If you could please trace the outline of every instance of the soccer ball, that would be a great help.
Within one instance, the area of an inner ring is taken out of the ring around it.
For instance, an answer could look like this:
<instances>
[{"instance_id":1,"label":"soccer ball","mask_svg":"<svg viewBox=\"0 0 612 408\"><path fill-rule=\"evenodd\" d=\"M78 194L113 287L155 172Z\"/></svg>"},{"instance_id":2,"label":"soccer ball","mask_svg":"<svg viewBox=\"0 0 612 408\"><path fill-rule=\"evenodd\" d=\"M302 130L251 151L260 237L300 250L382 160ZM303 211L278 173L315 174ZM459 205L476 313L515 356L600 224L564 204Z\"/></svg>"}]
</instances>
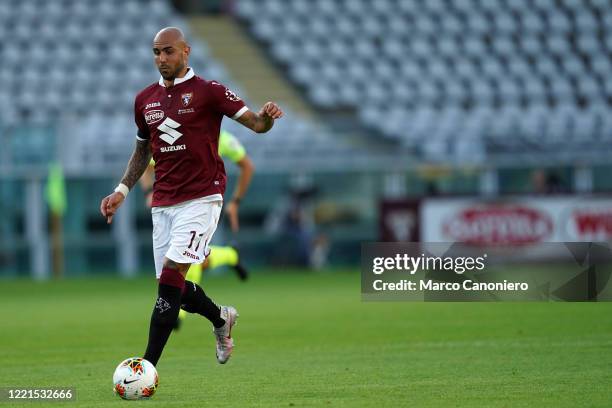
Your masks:
<instances>
[{"instance_id":1,"label":"soccer ball","mask_svg":"<svg viewBox=\"0 0 612 408\"><path fill-rule=\"evenodd\" d=\"M132 357L121 362L117 367L113 375L114 391L118 395L123 399L130 400L150 398L155 392L158 386L158 375L154 366L148 361L142 358L136 357Z\"/></svg>"}]
</instances>

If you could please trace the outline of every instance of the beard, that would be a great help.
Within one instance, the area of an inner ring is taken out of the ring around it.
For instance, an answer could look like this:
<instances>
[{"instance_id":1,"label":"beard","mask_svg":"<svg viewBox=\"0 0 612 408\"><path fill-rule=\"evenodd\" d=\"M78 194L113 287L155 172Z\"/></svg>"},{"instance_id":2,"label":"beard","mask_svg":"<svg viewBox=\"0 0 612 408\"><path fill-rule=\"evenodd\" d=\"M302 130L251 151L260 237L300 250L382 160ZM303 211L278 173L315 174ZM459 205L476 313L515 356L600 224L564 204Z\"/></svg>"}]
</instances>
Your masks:
<instances>
[{"instance_id":1,"label":"beard","mask_svg":"<svg viewBox=\"0 0 612 408\"><path fill-rule=\"evenodd\" d=\"M175 70L171 71L170 72L169 67L159 68L158 70L164 80L171 81L175 80L180 73L184 68L185 66L184 64L180 64Z\"/></svg>"}]
</instances>

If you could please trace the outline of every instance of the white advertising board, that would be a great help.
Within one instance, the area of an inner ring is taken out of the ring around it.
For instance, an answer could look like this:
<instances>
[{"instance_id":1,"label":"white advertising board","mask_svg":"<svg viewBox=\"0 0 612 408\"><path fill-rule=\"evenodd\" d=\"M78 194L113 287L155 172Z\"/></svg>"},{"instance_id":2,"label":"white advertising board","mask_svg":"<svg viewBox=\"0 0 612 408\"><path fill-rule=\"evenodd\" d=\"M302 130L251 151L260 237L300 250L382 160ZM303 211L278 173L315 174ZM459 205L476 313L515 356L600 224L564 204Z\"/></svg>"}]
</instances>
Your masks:
<instances>
[{"instance_id":1,"label":"white advertising board","mask_svg":"<svg viewBox=\"0 0 612 408\"><path fill-rule=\"evenodd\" d=\"M612 198L583 196L559 196L549 197L524 196L499 199L492 201L479 198L446 198L427 199L422 202L420 214L420 242L456 242L479 246L523 247L544 242L577 242L608 241L612 239Z\"/></svg>"}]
</instances>

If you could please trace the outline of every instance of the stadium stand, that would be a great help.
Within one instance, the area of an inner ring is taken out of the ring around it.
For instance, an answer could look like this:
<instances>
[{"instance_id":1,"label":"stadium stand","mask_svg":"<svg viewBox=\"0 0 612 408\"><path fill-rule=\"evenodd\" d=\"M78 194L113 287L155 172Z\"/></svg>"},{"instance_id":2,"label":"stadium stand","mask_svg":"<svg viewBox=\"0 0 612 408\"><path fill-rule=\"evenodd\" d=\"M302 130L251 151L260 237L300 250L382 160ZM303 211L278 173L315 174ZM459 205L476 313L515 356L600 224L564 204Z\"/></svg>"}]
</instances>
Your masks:
<instances>
[{"instance_id":1,"label":"stadium stand","mask_svg":"<svg viewBox=\"0 0 612 408\"><path fill-rule=\"evenodd\" d=\"M5 86L0 90L2 138L11 146L10 163L14 165L44 163L52 159L57 149L68 172L97 171L104 168L123 168L132 149L134 141L133 100L138 91L159 77L153 63L149 45L154 34L162 27L173 25L183 27L192 44L190 63L199 75L225 83L248 101L247 93L233 82L221 63L211 56L207 46L190 33L188 23L164 0L69 0L63 1L10 0L0 2L0 33L11 39L0 46L3 63L0 69L0 79ZM245 144L257 164L273 157L285 159L284 164L306 162L308 157L322 160L321 151L334 155L339 149L345 157L352 149L334 141L327 129L288 112L286 118L264 137L254 137L250 131L229 120L224 122ZM41 134L47 134L45 143L41 143ZM53 134L57 134L57 140L53 142Z\"/></svg>"},{"instance_id":2,"label":"stadium stand","mask_svg":"<svg viewBox=\"0 0 612 408\"><path fill-rule=\"evenodd\" d=\"M488 153L532 150L544 152L574 151L578 148L599 150L612 140L612 78L609 74L612 66L612 9L608 0L575 1L571 0L356 0L335 1L318 0L242 0L236 3L236 14L248 24L253 35L269 48L270 55L286 68L289 77L303 89L310 100L324 112L352 108L364 125L398 144L416 148L428 157L460 156L469 161L474 153L466 145Z\"/></svg>"},{"instance_id":3,"label":"stadium stand","mask_svg":"<svg viewBox=\"0 0 612 408\"><path fill-rule=\"evenodd\" d=\"M249 32L266 46L273 59L286 69L288 78L300 87L310 102L323 112L354 111L361 128L397 146L403 152L416 152L423 159L471 161L493 154L525 152L574 154L589 150L596 153L606 150L612 135L612 9L607 1L537 0L391 0L369 1L242 0L235 3L235 14L249 26ZM148 47L152 34L165 25L189 26L165 0L53 1L9 0L0 2L0 32L13 40L0 45L0 78L6 86L0 90L2 137L14 151L12 163L25 162L28 155L45 161L54 144L40 142L41 128L48 127L47 133L58 134L57 145L69 170L123 166L133 144L132 104L135 93L157 76ZM364 149L333 132L329 124L309 121L290 111L266 137L254 137L236 123L224 122L242 140L257 162L288 168L334 163L336 168L353 163L372 163L373 144ZM205 43L193 41L192 65L200 75L226 83L248 100L248 94L233 82L221 63L214 59Z\"/></svg>"}]
</instances>

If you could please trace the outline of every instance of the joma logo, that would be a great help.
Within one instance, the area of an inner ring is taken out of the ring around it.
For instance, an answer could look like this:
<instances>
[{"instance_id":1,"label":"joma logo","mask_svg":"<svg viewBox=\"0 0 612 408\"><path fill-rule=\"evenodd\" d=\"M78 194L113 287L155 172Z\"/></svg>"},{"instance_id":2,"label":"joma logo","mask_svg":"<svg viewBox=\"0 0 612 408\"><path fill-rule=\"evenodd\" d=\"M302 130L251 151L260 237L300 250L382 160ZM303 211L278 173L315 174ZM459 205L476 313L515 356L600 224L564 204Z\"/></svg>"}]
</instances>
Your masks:
<instances>
[{"instance_id":1,"label":"joma logo","mask_svg":"<svg viewBox=\"0 0 612 408\"><path fill-rule=\"evenodd\" d=\"M183 256L186 256L195 260L200 260L200 257L191 253L186 250L185 250L183 254Z\"/></svg>"}]
</instances>

